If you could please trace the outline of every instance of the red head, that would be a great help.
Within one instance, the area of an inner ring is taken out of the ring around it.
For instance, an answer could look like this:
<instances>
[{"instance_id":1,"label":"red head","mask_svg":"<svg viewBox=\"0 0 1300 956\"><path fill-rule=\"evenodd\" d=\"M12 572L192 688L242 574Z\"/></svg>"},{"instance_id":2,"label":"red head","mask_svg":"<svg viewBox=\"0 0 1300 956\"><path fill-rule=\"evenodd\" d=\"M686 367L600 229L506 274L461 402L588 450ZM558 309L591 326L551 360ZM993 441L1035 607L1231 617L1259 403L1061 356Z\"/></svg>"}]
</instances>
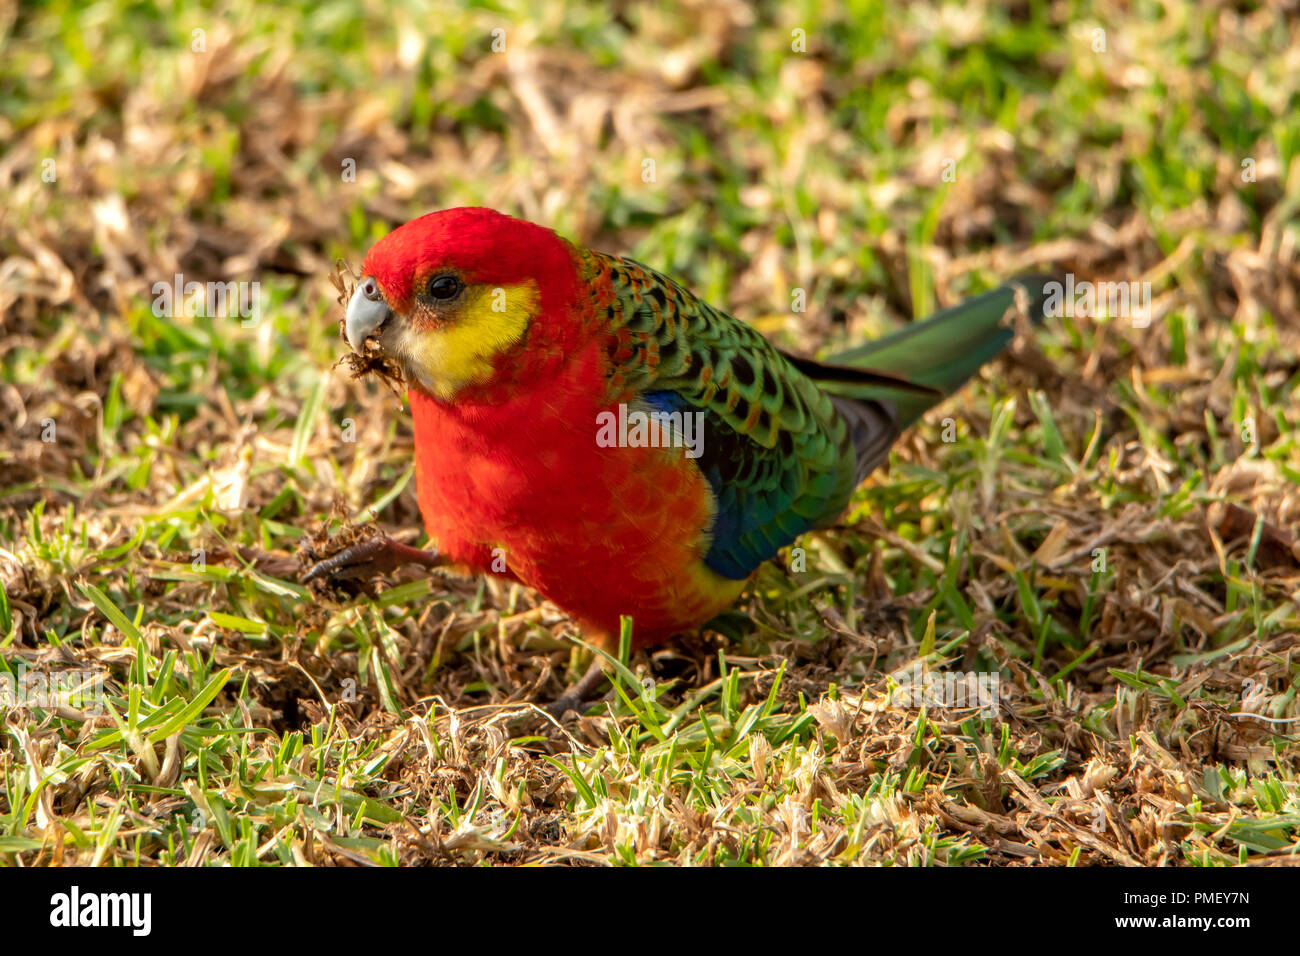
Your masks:
<instances>
[{"instance_id":1,"label":"red head","mask_svg":"<svg viewBox=\"0 0 1300 956\"><path fill-rule=\"evenodd\" d=\"M442 401L487 400L505 386L538 380L563 363L582 333L580 281L573 247L548 229L483 208L458 208L432 213L406 223L375 244L364 259L362 280L347 308L346 330L349 342L359 351L365 338L373 338L402 367L410 383Z\"/></svg>"}]
</instances>

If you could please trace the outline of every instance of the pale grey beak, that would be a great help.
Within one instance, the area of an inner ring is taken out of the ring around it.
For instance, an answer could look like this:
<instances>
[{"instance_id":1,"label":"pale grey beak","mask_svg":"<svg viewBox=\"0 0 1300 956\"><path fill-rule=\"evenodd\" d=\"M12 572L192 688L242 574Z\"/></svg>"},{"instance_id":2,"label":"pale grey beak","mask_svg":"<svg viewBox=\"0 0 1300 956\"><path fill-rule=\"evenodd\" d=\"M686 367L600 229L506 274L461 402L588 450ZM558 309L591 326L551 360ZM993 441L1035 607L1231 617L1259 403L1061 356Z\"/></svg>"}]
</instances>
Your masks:
<instances>
[{"instance_id":1,"label":"pale grey beak","mask_svg":"<svg viewBox=\"0 0 1300 956\"><path fill-rule=\"evenodd\" d=\"M345 327L347 341L355 351L361 352L366 338L376 332L392 314L384 300L375 279L371 277L364 277L348 304L346 312Z\"/></svg>"}]
</instances>

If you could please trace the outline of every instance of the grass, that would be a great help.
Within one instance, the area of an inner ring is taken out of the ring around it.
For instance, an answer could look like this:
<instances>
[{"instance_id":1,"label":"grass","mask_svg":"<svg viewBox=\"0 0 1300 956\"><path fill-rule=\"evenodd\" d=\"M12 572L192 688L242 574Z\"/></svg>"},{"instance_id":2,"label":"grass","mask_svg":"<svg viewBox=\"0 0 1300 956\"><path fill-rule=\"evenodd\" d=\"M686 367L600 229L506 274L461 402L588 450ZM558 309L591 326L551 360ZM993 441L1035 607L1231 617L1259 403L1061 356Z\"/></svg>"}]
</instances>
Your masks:
<instances>
[{"instance_id":1,"label":"grass","mask_svg":"<svg viewBox=\"0 0 1300 956\"><path fill-rule=\"evenodd\" d=\"M584 864L1230 865L1296 862L1300 836L1300 595L1297 299L1300 292L1300 29L1281 4L793 3L667 9L549 4L168 3L0 5L0 406L0 659L5 669L102 681L102 713L72 693L9 708L0 745L0 861L7 865ZM409 416L389 391L331 368L343 352L329 272L407 217L459 203L495 206L668 272L789 348L815 354L862 341L1021 272L1051 269L1093 281L1150 281L1150 326L1109 315L1054 318L899 442L889 466L863 485L844 521L762 569L733 613L666 648L625 659L610 700L566 726L543 720L527 701L554 696L588 659L574 626L532 592L495 581L408 574L373 596L321 601L296 583L300 546L360 520L419 543ZM154 314L154 283L257 280L261 317ZM914 693L919 667L997 680L994 712Z\"/></svg>"}]
</instances>

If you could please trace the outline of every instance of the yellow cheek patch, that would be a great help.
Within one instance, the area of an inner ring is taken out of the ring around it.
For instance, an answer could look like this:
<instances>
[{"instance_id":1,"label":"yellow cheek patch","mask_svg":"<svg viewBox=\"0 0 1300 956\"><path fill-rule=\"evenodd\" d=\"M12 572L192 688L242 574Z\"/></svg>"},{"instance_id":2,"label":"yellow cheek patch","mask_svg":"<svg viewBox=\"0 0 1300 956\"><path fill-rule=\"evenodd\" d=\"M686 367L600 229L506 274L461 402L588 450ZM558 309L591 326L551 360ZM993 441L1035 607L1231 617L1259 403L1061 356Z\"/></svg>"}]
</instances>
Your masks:
<instances>
[{"instance_id":1,"label":"yellow cheek patch","mask_svg":"<svg viewBox=\"0 0 1300 956\"><path fill-rule=\"evenodd\" d=\"M520 341L538 309L540 299L536 281L528 280L521 284L506 286L471 286L466 288L463 300L443 327L410 332L406 350L425 388L438 398L448 401L466 385L480 383L490 378L494 358Z\"/></svg>"}]
</instances>

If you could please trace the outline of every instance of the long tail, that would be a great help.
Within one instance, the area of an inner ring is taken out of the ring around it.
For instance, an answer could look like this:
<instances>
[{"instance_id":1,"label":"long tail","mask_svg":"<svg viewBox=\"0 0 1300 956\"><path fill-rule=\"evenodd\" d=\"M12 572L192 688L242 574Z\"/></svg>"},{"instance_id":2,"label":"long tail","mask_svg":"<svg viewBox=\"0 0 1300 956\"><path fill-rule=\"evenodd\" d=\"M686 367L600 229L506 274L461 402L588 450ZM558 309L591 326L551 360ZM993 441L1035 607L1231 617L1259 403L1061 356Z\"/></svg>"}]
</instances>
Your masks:
<instances>
[{"instance_id":1,"label":"long tail","mask_svg":"<svg viewBox=\"0 0 1300 956\"><path fill-rule=\"evenodd\" d=\"M1041 321L1051 277L1021 277L982 295L942 311L893 334L839 354L824 363L786 355L788 359L829 393L836 408L847 422L856 453L859 482L886 458L890 447L901 431L917 421L925 412L961 387L981 366L1001 353L1014 338L1014 328L1003 320L1014 313L1018 291L1023 290L1028 319L1035 324Z\"/></svg>"},{"instance_id":2,"label":"long tail","mask_svg":"<svg viewBox=\"0 0 1300 956\"><path fill-rule=\"evenodd\" d=\"M896 389L882 384L849 385L830 376L813 374L828 391L845 398L886 400L896 408L898 429L906 428L920 418L925 412L961 387L980 367L1000 354L1012 341L1015 329L1003 317L1014 316L1017 289L1023 289L1029 321L1041 322L1048 284L1056 280L1047 275L1015 279L989 292L939 312L890 335L831 357L826 364L830 367L868 369L894 376L925 388Z\"/></svg>"}]
</instances>

